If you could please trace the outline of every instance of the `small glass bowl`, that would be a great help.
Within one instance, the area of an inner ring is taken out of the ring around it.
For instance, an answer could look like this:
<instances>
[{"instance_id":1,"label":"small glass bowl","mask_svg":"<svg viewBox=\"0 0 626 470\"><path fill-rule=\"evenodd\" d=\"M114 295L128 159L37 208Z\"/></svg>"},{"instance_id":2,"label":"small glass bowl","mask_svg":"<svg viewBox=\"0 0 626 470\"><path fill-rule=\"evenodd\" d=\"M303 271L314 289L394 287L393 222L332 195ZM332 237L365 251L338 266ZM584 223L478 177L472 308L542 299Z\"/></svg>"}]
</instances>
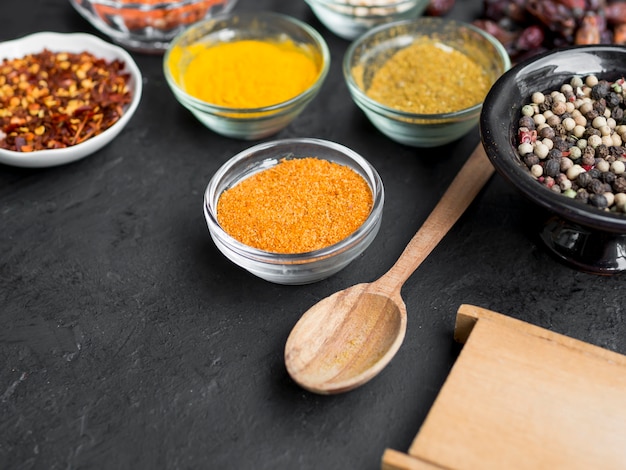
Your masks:
<instances>
[{"instance_id":1,"label":"small glass bowl","mask_svg":"<svg viewBox=\"0 0 626 470\"><path fill-rule=\"evenodd\" d=\"M238 0L136 0L132 2L125 0L69 0L74 8L97 29L108 36L114 41L128 49L148 53L163 53L172 39L190 25L214 15L230 12Z\"/></svg>"},{"instance_id":2,"label":"small glass bowl","mask_svg":"<svg viewBox=\"0 0 626 470\"><path fill-rule=\"evenodd\" d=\"M285 15L269 12L248 13L244 12L218 16L193 26L177 37L171 44L164 57L164 73L168 84L178 101L185 107L201 122L216 133L229 137L247 140L256 140L275 134L290 124L317 95L328 73L330 62L330 53L326 43L320 34L308 25L294 18ZM318 67L318 75L310 87L291 99L274 105L257 108L232 108L215 105L201 100L187 93L184 84L184 77L186 68L194 56L189 50L191 45L195 54L200 50L199 46L212 46L221 42L232 42L240 40L257 40L283 42L288 39L310 51Z\"/></svg>"},{"instance_id":3,"label":"small glass bowl","mask_svg":"<svg viewBox=\"0 0 626 470\"><path fill-rule=\"evenodd\" d=\"M429 4L429 0L398 0L393 2L386 0L373 0L366 2L359 0L306 0L312 10L317 17L331 32L344 39L353 40L368 30L381 24L399 20L415 18L422 14Z\"/></svg>"},{"instance_id":4,"label":"small glass bowl","mask_svg":"<svg viewBox=\"0 0 626 470\"><path fill-rule=\"evenodd\" d=\"M363 111L376 128L393 140L402 144L418 147L431 147L443 145L461 137L477 125L483 103L454 112L438 114L414 114L391 108L368 97L366 91L376 70L380 67L396 52L410 45L419 38L429 38L464 53L487 71L492 85L510 66L510 59L505 49L498 40L473 25L449 19L434 17L423 17L412 20L401 21L379 26L366 33L350 45L345 54L343 64L343 73L353 100Z\"/></svg>"},{"instance_id":5,"label":"small glass bowl","mask_svg":"<svg viewBox=\"0 0 626 470\"><path fill-rule=\"evenodd\" d=\"M376 170L361 156L347 147L333 142L310 138L297 138L280 140L259 144L241 152L228 161L217 171L208 184L204 197L204 213L210 234L218 249L231 261L262 279L278 284L297 285L317 282L336 273L345 267L365 250L376 237L381 223L384 200L384 190L382 182ZM350 167L364 178L370 187L373 197L372 209L366 221L353 233L341 241L325 248L305 253L293 254L281 254L264 251L245 245L232 237L220 227L217 218L217 205L220 195L227 189L255 173L276 166L282 158L305 158L314 157L327 160Z\"/></svg>"}]
</instances>

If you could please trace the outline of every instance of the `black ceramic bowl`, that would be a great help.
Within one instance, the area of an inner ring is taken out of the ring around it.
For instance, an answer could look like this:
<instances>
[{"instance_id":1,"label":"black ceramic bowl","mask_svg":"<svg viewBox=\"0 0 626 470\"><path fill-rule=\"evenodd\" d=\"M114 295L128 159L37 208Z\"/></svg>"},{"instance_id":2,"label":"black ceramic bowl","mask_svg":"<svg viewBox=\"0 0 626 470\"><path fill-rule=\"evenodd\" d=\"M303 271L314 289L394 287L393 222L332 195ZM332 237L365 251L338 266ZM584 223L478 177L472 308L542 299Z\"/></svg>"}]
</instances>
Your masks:
<instances>
[{"instance_id":1,"label":"black ceramic bowl","mask_svg":"<svg viewBox=\"0 0 626 470\"><path fill-rule=\"evenodd\" d=\"M520 160L517 150L516 134L522 106L530 102L532 93L536 91L544 92L558 89L575 75L581 76L594 75L601 79L614 80L626 76L626 47L610 45L577 46L544 53L516 65L498 79L486 97L479 122L481 138L489 158L499 174L531 200L548 211L551 215L542 227L541 237L549 249L561 259L580 270L601 274L615 274L626 270L626 214L604 211L551 191L533 179L524 163Z\"/></svg>"}]
</instances>

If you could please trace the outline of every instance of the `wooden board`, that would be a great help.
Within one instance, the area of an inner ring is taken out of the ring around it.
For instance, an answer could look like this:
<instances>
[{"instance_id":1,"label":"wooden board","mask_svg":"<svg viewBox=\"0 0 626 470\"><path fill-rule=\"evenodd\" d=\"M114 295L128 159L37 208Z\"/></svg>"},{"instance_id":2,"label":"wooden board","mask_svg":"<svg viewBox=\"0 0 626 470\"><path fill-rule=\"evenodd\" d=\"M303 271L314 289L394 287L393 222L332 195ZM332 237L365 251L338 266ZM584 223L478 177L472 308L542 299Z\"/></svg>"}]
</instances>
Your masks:
<instances>
[{"instance_id":1,"label":"wooden board","mask_svg":"<svg viewBox=\"0 0 626 470\"><path fill-rule=\"evenodd\" d=\"M387 449L382 460L383 470L431 469L626 469L626 356L475 306L463 305L458 310L454 339L465 344L437 398L407 453Z\"/></svg>"}]
</instances>

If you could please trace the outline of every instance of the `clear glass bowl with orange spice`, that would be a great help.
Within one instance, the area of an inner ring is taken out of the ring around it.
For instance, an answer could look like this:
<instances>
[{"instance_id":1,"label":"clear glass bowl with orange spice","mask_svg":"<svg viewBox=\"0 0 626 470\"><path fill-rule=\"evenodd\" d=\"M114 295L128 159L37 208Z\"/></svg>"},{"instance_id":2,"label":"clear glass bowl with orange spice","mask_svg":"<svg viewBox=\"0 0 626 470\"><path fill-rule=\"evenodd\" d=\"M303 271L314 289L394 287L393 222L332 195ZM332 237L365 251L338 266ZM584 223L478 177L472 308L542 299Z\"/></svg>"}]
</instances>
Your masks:
<instances>
[{"instance_id":1,"label":"clear glass bowl with orange spice","mask_svg":"<svg viewBox=\"0 0 626 470\"><path fill-rule=\"evenodd\" d=\"M344 268L365 250L376 237L381 223L384 200L384 189L379 174L368 161L352 150L335 142L311 138L298 138L272 141L253 146L232 157L211 178L204 195L204 213L210 234L217 248L234 263L262 279L279 284L296 285L317 282L334 274ZM247 184L253 185L253 189L230 198L227 203L227 195ZM347 180L346 184L339 183L339 179Z\"/></svg>"},{"instance_id":2,"label":"clear glass bowl with orange spice","mask_svg":"<svg viewBox=\"0 0 626 470\"><path fill-rule=\"evenodd\" d=\"M415 147L432 147L446 144L461 137L477 126L484 99L493 83L510 67L510 59L505 49L497 39L471 24L441 17L422 17L415 19L395 22L376 27L361 36L351 44L344 55L343 74L353 100L377 129L396 142Z\"/></svg>"},{"instance_id":3,"label":"clear glass bowl with orange spice","mask_svg":"<svg viewBox=\"0 0 626 470\"><path fill-rule=\"evenodd\" d=\"M230 11L235 5L238 0L70 0L70 2L79 13L96 28L119 44L129 49L141 52L152 53L163 53L173 38L178 34L191 25L212 16Z\"/></svg>"}]
</instances>

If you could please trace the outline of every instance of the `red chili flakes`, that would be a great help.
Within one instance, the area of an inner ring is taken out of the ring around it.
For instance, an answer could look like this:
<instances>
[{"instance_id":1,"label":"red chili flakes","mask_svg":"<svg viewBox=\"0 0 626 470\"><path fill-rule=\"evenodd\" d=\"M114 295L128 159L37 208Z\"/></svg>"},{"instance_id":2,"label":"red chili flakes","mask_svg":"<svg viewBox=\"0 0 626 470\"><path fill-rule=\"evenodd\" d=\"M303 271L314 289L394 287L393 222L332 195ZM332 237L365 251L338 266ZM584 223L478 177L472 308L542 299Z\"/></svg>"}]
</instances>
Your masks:
<instances>
[{"instance_id":1,"label":"red chili flakes","mask_svg":"<svg viewBox=\"0 0 626 470\"><path fill-rule=\"evenodd\" d=\"M5 59L0 63L0 148L23 152L62 148L75 145L103 132L117 122L124 112L124 108L131 100L131 93L128 87L129 74L124 71L125 62L118 60L108 62L87 52L75 53L61 52L55 53L45 49L40 53L27 55L23 58Z\"/></svg>"}]
</instances>

